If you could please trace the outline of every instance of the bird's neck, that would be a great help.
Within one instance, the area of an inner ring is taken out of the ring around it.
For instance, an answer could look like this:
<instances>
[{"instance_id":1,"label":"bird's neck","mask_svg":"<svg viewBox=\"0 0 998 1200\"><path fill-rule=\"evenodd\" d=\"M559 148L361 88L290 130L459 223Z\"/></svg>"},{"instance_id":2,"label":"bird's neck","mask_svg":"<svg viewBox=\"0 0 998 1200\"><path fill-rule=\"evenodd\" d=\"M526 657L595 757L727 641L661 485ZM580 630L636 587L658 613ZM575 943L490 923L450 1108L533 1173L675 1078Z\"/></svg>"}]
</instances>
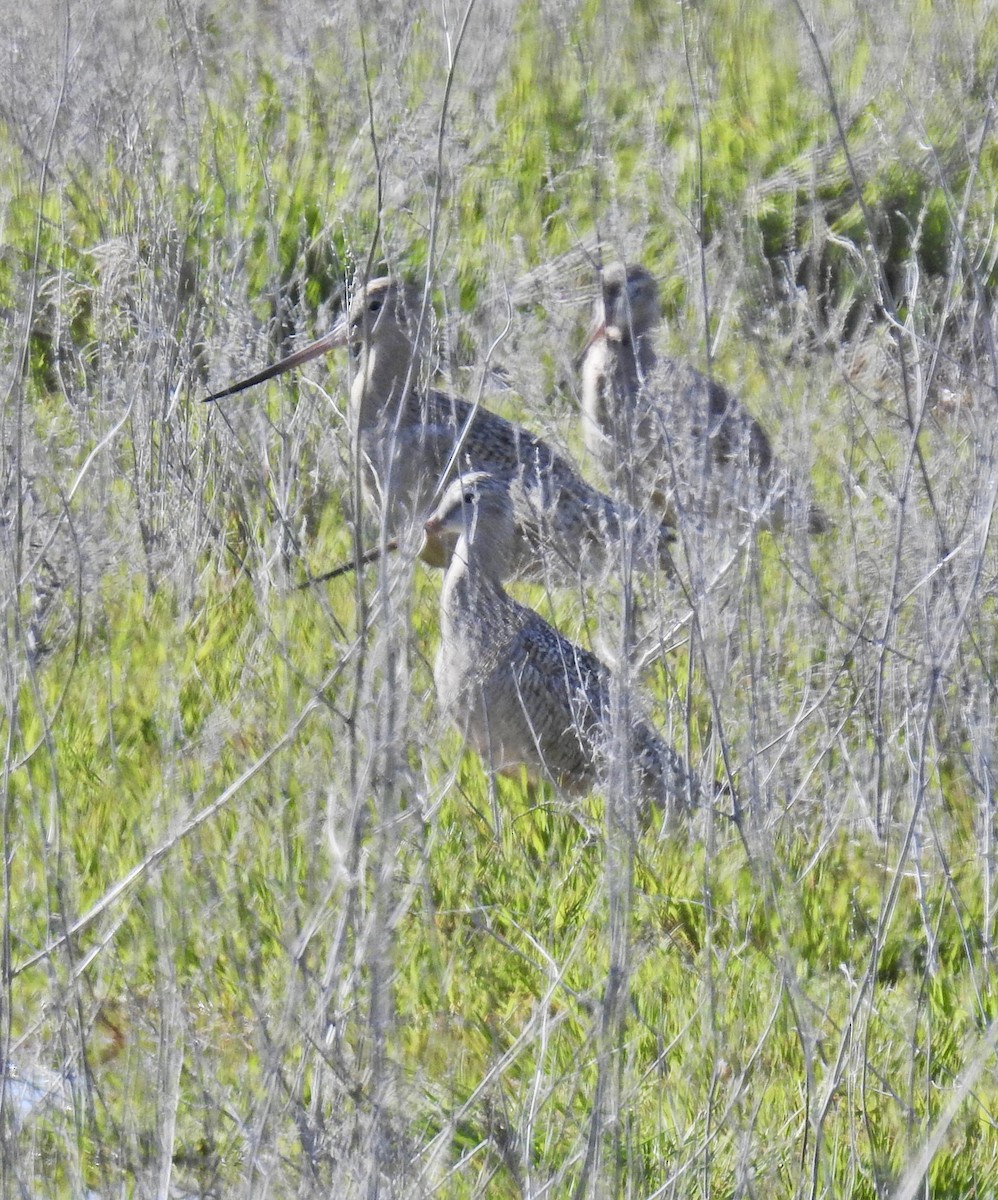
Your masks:
<instances>
[{"instance_id":1,"label":"bird's neck","mask_svg":"<svg viewBox=\"0 0 998 1200\"><path fill-rule=\"evenodd\" d=\"M648 386L656 366L656 358L649 335L642 335L635 339L603 337L587 358L583 370L583 413L588 447L592 450L603 438L611 437L622 421L632 415L643 389Z\"/></svg>"},{"instance_id":2,"label":"bird's neck","mask_svg":"<svg viewBox=\"0 0 998 1200\"><path fill-rule=\"evenodd\" d=\"M646 385L656 365L656 357L650 336L646 333L633 338L628 338L617 341L608 341L614 379L623 394L636 397L641 388Z\"/></svg>"},{"instance_id":3,"label":"bird's neck","mask_svg":"<svg viewBox=\"0 0 998 1200\"><path fill-rule=\"evenodd\" d=\"M354 428L360 432L395 422L406 395L420 380L423 366L420 354L403 336L388 342L366 345L362 348L357 373L354 378L351 390L351 406Z\"/></svg>"},{"instance_id":4,"label":"bird's neck","mask_svg":"<svg viewBox=\"0 0 998 1200\"><path fill-rule=\"evenodd\" d=\"M445 575L441 599L442 612L454 620L477 613L486 605L508 602L508 598L501 581L506 573L507 552L492 539L487 537L477 538L470 544L466 535L462 535L457 542Z\"/></svg>"}]
</instances>

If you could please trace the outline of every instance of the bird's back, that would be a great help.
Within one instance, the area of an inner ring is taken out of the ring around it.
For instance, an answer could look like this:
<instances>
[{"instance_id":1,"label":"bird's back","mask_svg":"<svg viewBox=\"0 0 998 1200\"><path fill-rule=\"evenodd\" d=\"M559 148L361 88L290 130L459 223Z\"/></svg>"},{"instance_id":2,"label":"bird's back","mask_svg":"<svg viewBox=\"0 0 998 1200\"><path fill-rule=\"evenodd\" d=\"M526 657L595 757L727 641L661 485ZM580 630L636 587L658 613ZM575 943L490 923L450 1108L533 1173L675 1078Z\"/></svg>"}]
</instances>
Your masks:
<instances>
[{"instance_id":1,"label":"bird's back","mask_svg":"<svg viewBox=\"0 0 998 1200\"><path fill-rule=\"evenodd\" d=\"M568 641L534 611L518 603L492 582L475 578L442 599L441 642L435 667L435 680L440 702L490 768L501 771L525 767L532 778L550 778L569 791L587 790L596 784L596 728L602 717L606 694L606 670L592 654Z\"/></svg>"},{"instance_id":2,"label":"bird's back","mask_svg":"<svg viewBox=\"0 0 998 1200\"><path fill-rule=\"evenodd\" d=\"M583 428L587 446L615 488L630 497L640 496L666 510L715 516L721 509L749 515L752 520L775 528L783 524L790 511L805 517L811 532L822 532L830 526L825 513L804 498L792 474L774 455L765 430L726 388L684 363L656 356L653 336L661 318L657 280L640 264L612 263L604 269L590 338L582 360Z\"/></svg>"},{"instance_id":3,"label":"bird's back","mask_svg":"<svg viewBox=\"0 0 998 1200\"><path fill-rule=\"evenodd\" d=\"M532 778L551 778L568 792L585 793L608 782L613 754L628 751L633 768L631 783L638 802L672 810L698 799L699 789L684 762L641 716L632 721L621 736L614 737L611 703L612 674L594 654L568 640L533 610L515 601L493 581L472 578L442 599L442 638L434 674L442 705L490 767L498 771L525 768Z\"/></svg>"},{"instance_id":4,"label":"bird's back","mask_svg":"<svg viewBox=\"0 0 998 1200\"><path fill-rule=\"evenodd\" d=\"M637 368L635 354L627 347L606 346L595 362L598 390L591 388L603 415L600 436L591 435L602 467L619 488L629 478L644 495L658 497L668 510L703 511L712 516L724 509L745 513L774 529L784 525L789 508L804 515L811 533L825 532L831 525L821 508L804 499L786 467L774 454L766 431L727 387L676 358L645 356L646 369Z\"/></svg>"},{"instance_id":5,"label":"bird's back","mask_svg":"<svg viewBox=\"0 0 998 1200\"><path fill-rule=\"evenodd\" d=\"M576 576L581 566L603 566L610 547L620 542L625 519L633 521L632 535L644 554L670 571L672 566L668 548L674 535L657 521L623 511L619 505L586 482L571 463L545 440L489 410L437 389L412 389L395 419L360 431L360 445L369 469L369 482L375 495L389 496L394 521L404 512L417 516L429 505L446 469L452 474L482 471L516 483L514 496L519 537L513 573L538 577L549 566L559 574Z\"/></svg>"}]
</instances>

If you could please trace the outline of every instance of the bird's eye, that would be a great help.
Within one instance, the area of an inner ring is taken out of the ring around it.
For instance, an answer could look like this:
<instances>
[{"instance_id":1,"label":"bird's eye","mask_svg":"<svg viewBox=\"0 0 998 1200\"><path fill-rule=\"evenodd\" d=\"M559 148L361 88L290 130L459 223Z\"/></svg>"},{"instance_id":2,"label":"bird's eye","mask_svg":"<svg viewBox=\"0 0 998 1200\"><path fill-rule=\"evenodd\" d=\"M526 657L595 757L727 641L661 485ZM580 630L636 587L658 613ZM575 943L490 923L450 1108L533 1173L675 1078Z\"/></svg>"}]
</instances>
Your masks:
<instances>
[{"instance_id":1,"label":"bird's eye","mask_svg":"<svg viewBox=\"0 0 998 1200\"><path fill-rule=\"evenodd\" d=\"M369 301L368 307L368 311L373 314L379 312L382 306L383 302L382 298L376 297Z\"/></svg>"},{"instance_id":2,"label":"bird's eye","mask_svg":"<svg viewBox=\"0 0 998 1200\"><path fill-rule=\"evenodd\" d=\"M464 493L462 500L464 504L471 504L475 502L476 498L475 492L469 490Z\"/></svg>"}]
</instances>

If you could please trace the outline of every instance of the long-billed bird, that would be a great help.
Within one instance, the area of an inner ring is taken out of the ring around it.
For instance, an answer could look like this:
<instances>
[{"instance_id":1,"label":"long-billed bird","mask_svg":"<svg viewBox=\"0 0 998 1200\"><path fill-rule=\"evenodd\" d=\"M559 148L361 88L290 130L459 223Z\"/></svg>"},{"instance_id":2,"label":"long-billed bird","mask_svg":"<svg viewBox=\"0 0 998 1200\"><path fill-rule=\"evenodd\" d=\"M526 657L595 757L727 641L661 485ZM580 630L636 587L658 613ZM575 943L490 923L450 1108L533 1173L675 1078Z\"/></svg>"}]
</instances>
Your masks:
<instances>
[{"instance_id":1,"label":"long-billed bird","mask_svg":"<svg viewBox=\"0 0 998 1200\"><path fill-rule=\"evenodd\" d=\"M830 530L831 522L821 508L807 499L788 468L775 456L766 432L729 390L686 364L656 355L652 337L661 317L658 283L642 265L614 263L604 267L593 324L582 357L583 430L585 443L613 487L632 498L648 498L660 513L695 511L711 517L726 511L739 513L764 528L779 529L797 514L813 535Z\"/></svg>"},{"instance_id":2,"label":"long-billed bird","mask_svg":"<svg viewBox=\"0 0 998 1200\"><path fill-rule=\"evenodd\" d=\"M453 479L425 526L424 558L432 565L447 565L440 600L441 636L433 673L440 704L490 770L514 775L525 769L531 779L547 778L575 794L606 786L613 773L615 752L626 756L615 765L629 768L633 796L644 806L651 803L674 815L699 799L700 786L685 762L640 715L634 715L622 730L614 719L611 672L596 656L565 638L536 612L510 598L501 581L510 573L510 557L516 554L516 532L508 482L478 471ZM627 777L619 772L614 777L618 783Z\"/></svg>"},{"instance_id":3,"label":"long-billed bird","mask_svg":"<svg viewBox=\"0 0 998 1200\"><path fill-rule=\"evenodd\" d=\"M205 398L216 402L338 347L348 346L356 364L350 395L349 418L355 452L360 456L366 490L393 531L420 527L426 512L452 473L483 470L514 483L515 534L507 562L512 574L538 577L553 566L558 576L576 577L581 569L600 570L612 561L624 541L636 548L638 565L673 570L669 547L675 533L657 517L651 519L599 492L580 476L570 461L541 438L485 408L432 387L425 378L426 306L421 288L385 277L357 288L350 305L328 334L273 366Z\"/></svg>"}]
</instances>

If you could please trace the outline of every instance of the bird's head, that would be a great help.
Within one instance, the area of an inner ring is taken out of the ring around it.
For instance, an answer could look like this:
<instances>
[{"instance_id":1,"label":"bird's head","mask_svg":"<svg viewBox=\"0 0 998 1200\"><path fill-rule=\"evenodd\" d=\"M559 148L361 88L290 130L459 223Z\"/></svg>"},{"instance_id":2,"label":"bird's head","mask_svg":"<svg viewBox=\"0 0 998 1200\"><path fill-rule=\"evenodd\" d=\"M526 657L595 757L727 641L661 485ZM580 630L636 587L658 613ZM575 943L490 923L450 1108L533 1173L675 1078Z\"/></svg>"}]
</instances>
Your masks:
<instances>
[{"instance_id":1,"label":"bird's head","mask_svg":"<svg viewBox=\"0 0 998 1200\"><path fill-rule=\"evenodd\" d=\"M609 340L619 342L632 342L650 331L660 320L661 310L657 280L643 266L636 264L610 263L602 271L600 304L602 309L602 322L605 335Z\"/></svg>"},{"instance_id":2,"label":"bird's head","mask_svg":"<svg viewBox=\"0 0 998 1200\"><path fill-rule=\"evenodd\" d=\"M423 305L422 291L415 285L387 277L381 277L370 281L355 292L349 306L341 315L328 336L331 345L348 346L357 355L364 346L412 346Z\"/></svg>"},{"instance_id":3,"label":"bird's head","mask_svg":"<svg viewBox=\"0 0 998 1200\"><path fill-rule=\"evenodd\" d=\"M349 347L352 354L359 358L365 346L398 373L409 370L423 309L423 293L417 286L381 276L357 288L349 306L325 335L265 369L204 398L210 402L232 395L298 367L337 348Z\"/></svg>"},{"instance_id":4,"label":"bird's head","mask_svg":"<svg viewBox=\"0 0 998 1200\"><path fill-rule=\"evenodd\" d=\"M486 472L478 471L461 474L447 486L439 503L424 525L425 536L421 556L429 565L441 567L448 565L456 548L463 539L467 557L472 554L488 572L498 578L503 578L507 570L507 560L515 531L515 525L509 483Z\"/></svg>"}]
</instances>

